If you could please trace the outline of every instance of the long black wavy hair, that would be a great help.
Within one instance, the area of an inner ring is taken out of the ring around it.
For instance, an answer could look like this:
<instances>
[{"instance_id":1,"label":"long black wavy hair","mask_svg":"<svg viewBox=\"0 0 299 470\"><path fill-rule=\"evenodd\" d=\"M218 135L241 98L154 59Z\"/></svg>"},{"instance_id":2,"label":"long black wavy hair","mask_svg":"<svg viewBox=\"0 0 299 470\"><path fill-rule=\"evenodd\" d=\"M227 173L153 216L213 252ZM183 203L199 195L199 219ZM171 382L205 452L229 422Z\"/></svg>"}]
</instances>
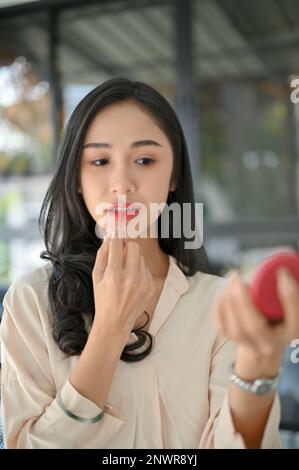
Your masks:
<instances>
[{"instance_id":1,"label":"long black wavy hair","mask_svg":"<svg viewBox=\"0 0 299 470\"><path fill-rule=\"evenodd\" d=\"M107 105L125 100L133 100L147 109L167 136L171 144L173 152L173 170L171 179L176 189L169 192L166 204L177 203L182 207L182 203L191 203L191 224L195 228L195 205L188 151L182 128L175 112L166 99L158 92L147 84L122 78L113 78L94 88L76 107L69 120L60 146L56 168L42 204L38 222L39 229L44 241L46 250L41 252L40 258L51 261L53 265L48 286L48 295L52 318L52 332L54 340L62 351L68 356L81 354L88 337L86 322L91 326L95 312L92 278L92 272L97 252L103 241L97 236L95 228L96 223L88 212L82 196L78 191L81 154L85 135L88 127L95 116ZM169 228L169 238L161 237L161 214L157 222L158 241L163 253L173 255L178 265L185 275L191 276L198 271L214 274L207 257L204 247L190 250L184 248L184 231L181 238L172 237L172 223ZM139 340L125 346L120 359L129 362L140 361L151 352L153 345L152 335L142 329L145 325L133 330ZM143 346L141 353L136 351ZM146 340L149 344L145 348Z\"/></svg>"}]
</instances>

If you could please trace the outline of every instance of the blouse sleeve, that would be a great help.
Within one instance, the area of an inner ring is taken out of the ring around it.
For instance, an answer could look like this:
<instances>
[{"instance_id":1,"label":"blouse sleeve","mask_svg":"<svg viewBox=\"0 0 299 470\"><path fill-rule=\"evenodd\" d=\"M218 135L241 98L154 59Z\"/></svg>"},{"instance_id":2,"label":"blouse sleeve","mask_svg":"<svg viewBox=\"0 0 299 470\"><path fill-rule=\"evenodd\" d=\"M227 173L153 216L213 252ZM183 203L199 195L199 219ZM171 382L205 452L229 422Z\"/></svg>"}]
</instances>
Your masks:
<instances>
[{"instance_id":1,"label":"blouse sleeve","mask_svg":"<svg viewBox=\"0 0 299 470\"><path fill-rule=\"evenodd\" d=\"M235 344L227 338L222 338L218 337L214 349L211 362L209 384L209 407L210 405L209 417L200 439L199 448L230 449L245 449L246 446L241 434L235 430L228 400L229 371L229 367L235 356ZM271 409L264 432L261 444L261 449L281 448L282 444L279 434L280 412L280 403L278 395L276 393Z\"/></svg>"},{"instance_id":2,"label":"blouse sleeve","mask_svg":"<svg viewBox=\"0 0 299 470\"><path fill-rule=\"evenodd\" d=\"M56 401L56 388L51 366L46 339L44 322L39 310L45 306L33 285L23 280L18 280L11 285L4 298L3 305L4 309L0 329L2 373L1 388L2 414L4 444L5 448L35 449L56 448L103 448L124 423L124 417L120 411L112 406L106 404L104 417L100 421L90 424L77 421L65 414ZM76 415L87 418L96 417L102 410L96 404L80 394L67 379L60 391L62 402L67 409Z\"/></svg>"}]
</instances>

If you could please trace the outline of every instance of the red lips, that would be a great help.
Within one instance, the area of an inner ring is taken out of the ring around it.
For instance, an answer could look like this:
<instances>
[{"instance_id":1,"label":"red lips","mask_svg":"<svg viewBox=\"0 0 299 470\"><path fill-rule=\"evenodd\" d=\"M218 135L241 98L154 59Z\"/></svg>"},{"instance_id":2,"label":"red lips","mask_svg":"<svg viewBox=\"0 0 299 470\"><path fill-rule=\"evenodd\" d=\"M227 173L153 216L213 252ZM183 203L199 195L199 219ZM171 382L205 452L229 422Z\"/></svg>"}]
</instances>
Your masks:
<instances>
[{"instance_id":1,"label":"red lips","mask_svg":"<svg viewBox=\"0 0 299 470\"><path fill-rule=\"evenodd\" d=\"M131 219L135 217L138 213L140 208L140 204L139 207L135 205L132 203L128 203L124 204L114 203L115 204L111 204L111 208L107 209L106 208L106 213L115 217L115 218L124 220L125 219Z\"/></svg>"},{"instance_id":2,"label":"red lips","mask_svg":"<svg viewBox=\"0 0 299 470\"><path fill-rule=\"evenodd\" d=\"M133 209L135 208L134 203L124 203L126 204L119 203L121 204L117 203L113 203L112 206L113 209L118 208L122 209L129 208ZM136 203L136 208L138 207Z\"/></svg>"}]
</instances>

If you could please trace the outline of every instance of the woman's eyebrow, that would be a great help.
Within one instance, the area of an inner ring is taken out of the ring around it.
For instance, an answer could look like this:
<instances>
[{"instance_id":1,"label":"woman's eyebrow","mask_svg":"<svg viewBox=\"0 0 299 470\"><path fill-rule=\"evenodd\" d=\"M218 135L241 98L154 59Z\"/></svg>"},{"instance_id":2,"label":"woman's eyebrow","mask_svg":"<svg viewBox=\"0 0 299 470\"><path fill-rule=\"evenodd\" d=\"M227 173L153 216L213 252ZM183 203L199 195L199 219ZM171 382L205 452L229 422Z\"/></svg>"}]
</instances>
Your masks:
<instances>
[{"instance_id":1,"label":"woman's eyebrow","mask_svg":"<svg viewBox=\"0 0 299 470\"><path fill-rule=\"evenodd\" d=\"M136 142L131 143L131 148L136 148L146 146L153 146L164 147L160 143L154 140L150 139L145 139L147 140L134 141ZM84 145L83 148L109 148L109 149L113 147L111 144L105 143L96 142L94 143L89 143Z\"/></svg>"}]
</instances>

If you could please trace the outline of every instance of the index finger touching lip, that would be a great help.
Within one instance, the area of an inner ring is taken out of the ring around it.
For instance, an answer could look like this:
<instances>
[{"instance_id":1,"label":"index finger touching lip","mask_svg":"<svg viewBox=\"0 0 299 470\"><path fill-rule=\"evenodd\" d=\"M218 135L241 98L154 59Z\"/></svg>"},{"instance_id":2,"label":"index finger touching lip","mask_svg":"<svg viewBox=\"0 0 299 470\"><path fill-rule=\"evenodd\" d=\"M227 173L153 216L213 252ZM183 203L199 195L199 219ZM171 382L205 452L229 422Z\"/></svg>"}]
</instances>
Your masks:
<instances>
[{"instance_id":1,"label":"index finger touching lip","mask_svg":"<svg viewBox=\"0 0 299 470\"><path fill-rule=\"evenodd\" d=\"M119 237L111 237L110 242L110 247L108 259L108 263L107 268L110 269L114 270L118 270L122 269L123 256L124 246L124 239Z\"/></svg>"}]
</instances>

